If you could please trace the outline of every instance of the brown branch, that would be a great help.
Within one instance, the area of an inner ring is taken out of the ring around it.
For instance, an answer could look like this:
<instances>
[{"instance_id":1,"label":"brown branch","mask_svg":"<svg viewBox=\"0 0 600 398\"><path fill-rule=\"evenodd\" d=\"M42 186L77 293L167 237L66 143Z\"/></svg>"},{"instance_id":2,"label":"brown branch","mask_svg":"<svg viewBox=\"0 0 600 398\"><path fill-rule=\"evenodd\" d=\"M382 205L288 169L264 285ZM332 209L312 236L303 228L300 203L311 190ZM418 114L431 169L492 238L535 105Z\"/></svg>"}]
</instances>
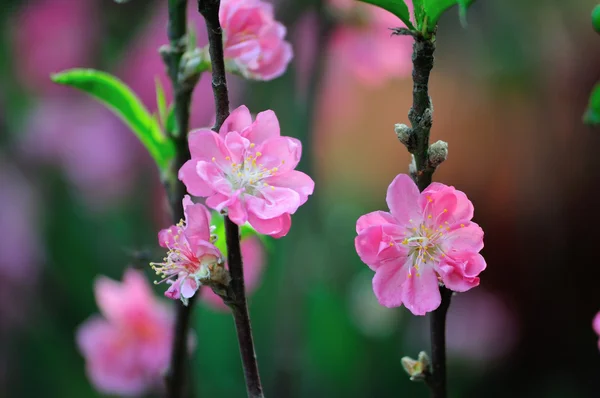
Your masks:
<instances>
[{"instance_id":1,"label":"brown branch","mask_svg":"<svg viewBox=\"0 0 600 398\"><path fill-rule=\"evenodd\" d=\"M263 394L255 352L245 291L243 271L243 264L240 245L239 227L226 216L225 221L225 228L228 257L228 262L231 279L225 302L231 308L235 323L247 388L248 398L263 398ZM205 20L207 28L212 69L212 82L216 111L216 120L213 130L218 131L229 114L229 103L224 61L222 31L219 19L220 0L198 0L198 10Z\"/></svg>"}]
</instances>

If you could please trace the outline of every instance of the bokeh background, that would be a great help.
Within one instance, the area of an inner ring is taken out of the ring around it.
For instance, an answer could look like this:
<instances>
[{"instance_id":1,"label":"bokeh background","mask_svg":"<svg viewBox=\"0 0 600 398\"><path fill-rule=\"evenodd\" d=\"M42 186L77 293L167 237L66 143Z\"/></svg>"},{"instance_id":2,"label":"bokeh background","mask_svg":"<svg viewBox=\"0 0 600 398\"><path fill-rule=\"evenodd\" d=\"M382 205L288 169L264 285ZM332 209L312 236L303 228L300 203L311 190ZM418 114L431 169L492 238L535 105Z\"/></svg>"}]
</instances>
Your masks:
<instances>
[{"instance_id":1,"label":"bokeh background","mask_svg":"<svg viewBox=\"0 0 600 398\"><path fill-rule=\"evenodd\" d=\"M453 398L506 397L582 398L600 396L600 352L590 321L600 309L599 211L600 131L583 125L581 119L591 87L600 77L600 37L591 29L590 16L594 0L478 0L468 13L468 29L462 29L454 11L441 18L431 90L435 111L432 139L449 141L450 155L434 178L466 192L475 204L475 219L486 232L484 255L488 264L479 288L455 297L448 318L449 381ZM86 376L85 363L75 343L75 329L98 310L92 287L98 274L119 280L127 267L139 267L153 280L147 262L163 256L157 247L156 231L169 225L168 210L157 171L140 144L116 117L79 92L51 84L48 74L72 67L92 67L112 72L128 83L151 109L155 109L155 79L169 86L156 48L166 43L166 1L133 0L121 6L109 0L4 0L0 12L0 397L99 397ZM259 288L251 295L251 310L259 363L268 397L427 397L426 387L407 380L399 359L428 349L428 321L405 310L379 307L370 288L371 273L354 252L355 221L362 214L385 207L385 190L395 175L406 171L410 158L393 133L393 123L406 122L411 101L410 44L385 32L380 38L394 43L374 50L376 39L353 43L344 29L365 29L364 20L336 20L324 37L314 12L316 1L278 0L277 15L286 25L297 56L284 76L269 83L246 83L232 76L232 105L247 104L253 112L274 108L279 117L283 134L302 138L305 146L301 169L310 172L318 184L314 196L295 214L290 235L269 245ZM195 308L193 325L198 344L193 354L192 375L198 397L243 397L245 392L231 315L202 303ZM203 77L194 94L192 127L209 126L213 109L208 75ZM400 56L392 70L373 72L364 53L380 50L380 65ZM190 19L202 44L206 30L190 5Z\"/></svg>"}]
</instances>

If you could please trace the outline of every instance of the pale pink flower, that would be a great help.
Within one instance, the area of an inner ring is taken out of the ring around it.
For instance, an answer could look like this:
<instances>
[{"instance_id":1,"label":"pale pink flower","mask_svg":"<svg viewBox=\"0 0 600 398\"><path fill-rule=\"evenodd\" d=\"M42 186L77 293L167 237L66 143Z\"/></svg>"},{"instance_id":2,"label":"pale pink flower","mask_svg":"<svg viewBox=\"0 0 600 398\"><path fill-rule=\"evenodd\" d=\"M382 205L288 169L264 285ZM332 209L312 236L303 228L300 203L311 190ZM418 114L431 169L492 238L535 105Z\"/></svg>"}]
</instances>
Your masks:
<instances>
[{"instance_id":1,"label":"pale pink flower","mask_svg":"<svg viewBox=\"0 0 600 398\"><path fill-rule=\"evenodd\" d=\"M61 0L35 0L25 2L23 7L15 18L15 25L12 31L13 41L13 59L15 63L15 71L21 83L31 90L37 92L60 91L67 92L67 88L62 88L51 81L48 75L73 67L89 67L97 48L96 42L100 32L96 9L97 3L92 0L83 1Z\"/></svg>"},{"instance_id":2,"label":"pale pink flower","mask_svg":"<svg viewBox=\"0 0 600 398\"><path fill-rule=\"evenodd\" d=\"M421 193L408 175L399 174L388 188L386 199L390 212L376 211L363 216L357 222L356 249L363 262L376 272L373 281L374 292L381 304L387 307L397 307L403 304L415 315L421 315L434 310L439 306L441 298L438 284L443 283L448 289L462 293L480 284L478 274L485 269L486 264L479 252L483 247L483 231L477 224L470 221L473 216L473 206L464 193L441 183L433 183Z\"/></svg>"},{"instance_id":3,"label":"pale pink flower","mask_svg":"<svg viewBox=\"0 0 600 398\"><path fill-rule=\"evenodd\" d=\"M593 320L593 325L592 325L595 332L600 336L600 311L595 317ZM598 343L599 349L600 347L600 341L599 339Z\"/></svg>"},{"instance_id":4,"label":"pale pink flower","mask_svg":"<svg viewBox=\"0 0 600 398\"><path fill-rule=\"evenodd\" d=\"M187 194L183 200L185 219L166 229L161 230L158 235L159 244L169 250L162 263L151 263L153 269L164 278L158 283L167 282L170 286L164 296L174 299L180 299L186 306L189 300L196 292L201 285L201 281L209 278L215 266L222 263L222 255L211 241L210 214L204 205L193 203Z\"/></svg>"},{"instance_id":5,"label":"pale pink flower","mask_svg":"<svg viewBox=\"0 0 600 398\"><path fill-rule=\"evenodd\" d=\"M280 136L279 122L274 112L269 110L258 114L254 123L247 107L241 106L232 112L226 120L218 133L208 129L194 130L189 135L189 145L192 159L185 163L179 172L179 177L185 184L190 194L197 196L207 197L206 205L218 211L227 209L229 218L239 226L248 222L260 233L278 238L286 235L291 225L291 216L307 199L313 193L314 183L310 177L299 171L294 170L300 160L302 147L300 141L295 138Z\"/></svg>"},{"instance_id":6,"label":"pale pink flower","mask_svg":"<svg viewBox=\"0 0 600 398\"><path fill-rule=\"evenodd\" d=\"M293 56L292 46L284 40L286 29L284 25L274 19L274 13L272 4L259 0L222 0L219 17L224 34L224 54L226 62L231 69L238 71L247 78L258 80L270 80L280 76L284 73Z\"/></svg>"},{"instance_id":7,"label":"pale pink flower","mask_svg":"<svg viewBox=\"0 0 600 398\"><path fill-rule=\"evenodd\" d=\"M103 277L97 279L94 286L96 301L103 316L93 316L78 328L76 335L78 347L85 359L88 376L95 388L104 393L125 396L138 396L152 389L160 386L170 358L173 323L172 313L155 298L142 272L131 270L126 271L122 283Z\"/></svg>"},{"instance_id":8,"label":"pale pink flower","mask_svg":"<svg viewBox=\"0 0 600 398\"><path fill-rule=\"evenodd\" d=\"M259 238L255 236L252 236L247 238L243 238L240 243L243 261L245 288L248 295L252 294L258 287L261 279L264 265L264 251L263 246ZM203 289L201 293L201 299L214 309L221 310L226 310L227 308L222 299L210 289Z\"/></svg>"},{"instance_id":9,"label":"pale pink flower","mask_svg":"<svg viewBox=\"0 0 600 398\"><path fill-rule=\"evenodd\" d=\"M334 31L331 39L330 58L333 70L344 70L349 72L365 84L373 86L379 85L392 78L408 76L412 68L411 54L412 50L412 37L392 36L389 28L406 26L399 18L387 11L375 6L352 0L330 0L332 7L339 15L342 21ZM412 3L409 1L409 9L412 10Z\"/></svg>"}]
</instances>

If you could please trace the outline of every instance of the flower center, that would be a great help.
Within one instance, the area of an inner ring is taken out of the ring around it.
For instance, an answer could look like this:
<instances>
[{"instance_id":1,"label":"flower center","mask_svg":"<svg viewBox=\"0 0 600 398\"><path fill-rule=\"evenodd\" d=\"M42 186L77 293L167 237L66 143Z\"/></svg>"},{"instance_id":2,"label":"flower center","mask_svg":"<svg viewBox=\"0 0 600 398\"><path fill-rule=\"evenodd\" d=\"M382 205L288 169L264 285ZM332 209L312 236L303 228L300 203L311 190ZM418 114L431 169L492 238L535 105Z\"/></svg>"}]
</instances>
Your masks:
<instances>
[{"instance_id":1,"label":"flower center","mask_svg":"<svg viewBox=\"0 0 600 398\"><path fill-rule=\"evenodd\" d=\"M266 187L269 187L274 190L275 188L263 180L274 175L279 171L278 167L267 168L261 163L259 163L259 159L263 156L261 152L254 152L247 150L244 154L241 163L231 162L229 170L225 170L225 176L233 190L239 190L250 195L256 195L257 192ZM255 147L255 143L250 143L249 148L251 149ZM225 160L231 161L229 155ZM283 159L280 164L284 164ZM211 160L215 161L215 157Z\"/></svg>"},{"instance_id":2,"label":"flower center","mask_svg":"<svg viewBox=\"0 0 600 398\"><path fill-rule=\"evenodd\" d=\"M413 264L408 273L408 278L412 277L412 271L415 270L417 278L420 274L420 268L429 263L431 266L446 255L441 248L440 241L444 234L449 229L447 221L444 226L440 224L438 228L428 227L425 222L416 227L409 228L406 236L402 242L402 244L407 246L409 251L408 257L412 259Z\"/></svg>"},{"instance_id":3,"label":"flower center","mask_svg":"<svg viewBox=\"0 0 600 398\"><path fill-rule=\"evenodd\" d=\"M176 226L176 232L173 236L172 243L167 243L168 250L167 256L163 258L163 262L157 263L153 262L149 264L162 279L153 283L158 284L175 279L182 273L193 277L197 280L207 278L210 274L210 269L219 261L216 257L211 255L207 255L197 258L196 254L191 248L183 232L186 226L185 221L181 220ZM167 233L174 234L170 228Z\"/></svg>"}]
</instances>

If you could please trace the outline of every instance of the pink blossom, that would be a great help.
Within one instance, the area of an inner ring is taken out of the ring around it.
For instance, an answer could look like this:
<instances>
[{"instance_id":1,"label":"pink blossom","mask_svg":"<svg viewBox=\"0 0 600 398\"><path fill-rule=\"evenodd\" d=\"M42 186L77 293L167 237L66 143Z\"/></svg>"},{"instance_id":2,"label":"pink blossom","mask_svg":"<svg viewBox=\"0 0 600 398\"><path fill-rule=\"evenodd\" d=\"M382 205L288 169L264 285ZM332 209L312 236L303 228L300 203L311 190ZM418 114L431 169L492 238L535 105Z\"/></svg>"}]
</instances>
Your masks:
<instances>
[{"instance_id":1,"label":"pink blossom","mask_svg":"<svg viewBox=\"0 0 600 398\"><path fill-rule=\"evenodd\" d=\"M127 270L122 283L103 277L97 278L94 288L97 303L103 316L93 316L78 328L76 335L78 347L85 359L88 376L96 388L103 393L125 396L138 396L160 385L170 357L173 317L170 311L156 300L143 274L134 270Z\"/></svg>"},{"instance_id":2,"label":"pink blossom","mask_svg":"<svg viewBox=\"0 0 600 398\"><path fill-rule=\"evenodd\" d=\"M441 299L438 285L442 283L451 290L462 293L480 284L478 274L487 266L479 252L483 247L483 231L477 224L470 221L473 216L473 206L464 193L441 183L433 183L421 193L408 175L399 174L388 188L386 199L390 212L376 211L360 217L357 224L356 250L361 258L375 273L373 280L373 289L380 303L387 307L397 307L403 304L415 315L422 315L439 307Z\"/></svg>"},{"instance_id":3,"label":"pink blossom","mask_svg":"<svg viewBox=\"0 0 600 398\"><path fill-rule=\"evenodd\" d=\"M380 85L390 78L403 77L410 73L412 66L411 56L412 50L412 38L406 37L392 36L389 28L406 26L399 18L387 11L375 6L358 2L353 0L330 0L331 5L342 21L333 33L331 39L330 58L332 62L331 69L336 70L347 70L365 84L373 86ZM409 8L412 9L412 5L409 1Z\"/></svg>"},{"instance_id":4,"label":"pink blossom","mask_svg":"<svg viewBox=\"0 0 600 398\"><path fill-rule=\"evenodd\" d=\"M254 123L247 107L241 106L232 112L226 120L218 133L208 129L193 130L189 136L189 145L192 159L185 163L179 172L179 177L185 184L190 194L197 196L207 197L206 205L219 211L227 209L229 218L238 225L248 222L260 233L278 238L286 235L291 225L291 216L307 199L313 193L314 183L310 177L299 171L294 170L300 160L302 147L299 140L288 137L280 136L279 122L274 112L269 110L258 114Z\"/></svg>"},{"instance_id":5,"label":"pink blossom","mask_svg":"<svg viewBox=\"0 0 600 398\"><path fill-rule=\"evenodd\" d=\"M600 311L595 317L592 325L595 332L600 336ZM600 341L599 339L598 343L599 349L600 347Z\"/></svg>"},{"instance_id":6,"label":"pink blossom","mask_svg":"<svg viewBox=\"0 0 600 398\"><path fill-rule=\"evenodd\" d=\"M96 11L96 2L91 0L85 1L59 0L36 0L26 2L16 19L13 41L14 58L16 65L15 70L21 82L30 89L37 92L44 92L61 90L66 93L67 90L51 82L49 75L69 68L91 66L90 62L97 48L95 44L99 31L99 26Z\"/></svg>"},{"instance_id":7,"label":"pink blossom","mask_svg":"<svg viewBox=\"0 0 600 398\"><path fill-rule=\"evenodd\" d=\"M271 80L283 74L292 58L293 54L291 45L284 40L286 33L286 26L274 20L274 13L272 4L259 0L223 0L221 6L219 16L224 33L224 56L230 69L239 71L244 77L259 80Z\"/></svg>"},{"instance_id":8,"label":"pink blossom","mask_svg":"<svg viewBox=\"0 0 600 398\"><path fill-rule=\"evenodd\" d=\"M84 196L88 203L96 207L100 207L123 196L130 189L136 170L136 164L139 160L135 149L141 148L134 137L117 117L91 99L74 97L41 101L28 117L22 144L23 151L34 161L52 163L60 165L69 178Z\"/></svg>"},{"instance_id":9,"label":"pink blossom","mask_svg":"<svg viewBox=\"0 0 600 398\"><path fill-rule=\"evenodd\" d=\"M209 278L215 266L223 262L221 252L211 243L210 214L204 205L193 203L187 194L183 200L185 219L167 229L161 230L158 235L159 244L169 250L162 263L150 263L156 272L164 278L159 283L166 281L170 286L164 296L174 299L180 299L186 306L189 298L193 296L200 286L202 280Z\"/></svg>"},{"instance_id":10,"label":"pink blossom","mask_svg":"<svg viewBox=\"0 0 600 398\"><path fill-rule=\"evenodd\" d=\"M243 261L245 287L248 295L257 289L261 279L264 265L264 250L260 239L255 236L242 239L241 244L241 249ZM210 289L203 289L201 295L202 300L212 307L218 310L226 310L227 308L222 299Z\"/></svg>"}]
</instances>

